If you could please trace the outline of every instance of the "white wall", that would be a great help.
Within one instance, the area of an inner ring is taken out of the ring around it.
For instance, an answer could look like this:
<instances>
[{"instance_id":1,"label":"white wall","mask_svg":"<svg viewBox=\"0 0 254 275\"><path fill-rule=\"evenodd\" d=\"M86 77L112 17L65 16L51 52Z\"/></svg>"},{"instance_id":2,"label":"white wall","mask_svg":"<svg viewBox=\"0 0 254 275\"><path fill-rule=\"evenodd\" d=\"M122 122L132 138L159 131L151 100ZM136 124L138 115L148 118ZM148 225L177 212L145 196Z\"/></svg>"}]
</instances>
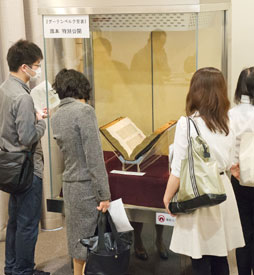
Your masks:
<instances>
[{"instance_id":1,"label":"white wall","mask_svg":"<svg viewBox=\"0 0 254 275\"><path fill-rule=\"evenodd\" d=\"M253 17L254 5L254 0L232 0L231 17L232 17L231 26L231 30L229 48L229 58L230 62L229 67L229 91L231 95L231 99L233 99L235 87L240 73L242 69L247 67L254 66L254 21ZM229 22L231 19L229 17Z\"/></svg>"},{"instance_id":2,"label":"white wall","mask_svg":"<svg viewBox=\"0 0 254 275\"><path fill-rule=\"evenodd\" d=\"M10 46L19 39L25 39L25 29L24 12L23 1L15 0L0 0L0 51L1 49L0 58L0 64L1 68L0 73L0 83L8 76L9 70L7 65L6 58L7 52Z\"/></svg>"}]
</instances>

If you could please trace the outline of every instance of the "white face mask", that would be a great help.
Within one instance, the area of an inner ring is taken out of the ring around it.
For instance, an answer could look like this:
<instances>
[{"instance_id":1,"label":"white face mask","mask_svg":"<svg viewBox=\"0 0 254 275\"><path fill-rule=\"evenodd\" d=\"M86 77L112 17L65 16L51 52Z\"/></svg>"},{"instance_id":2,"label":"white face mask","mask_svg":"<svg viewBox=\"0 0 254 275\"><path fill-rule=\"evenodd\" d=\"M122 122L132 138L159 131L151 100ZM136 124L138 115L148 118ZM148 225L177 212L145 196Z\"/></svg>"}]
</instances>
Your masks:
<instances>
[{"instance_id":1,"label":"white face mask","mask_svg":"<svg viewBox=\"0 0 254 275\"><path fill-rule=\"evenodd\" d=\"M40 68L39 66L37 70L34 70L29 67L29 69L35 73L35 75L34 76L30 75L26 70L26 73L30 78L31 81L39 79L41 76L41 66Z\"/></svg>"}]
</instances>

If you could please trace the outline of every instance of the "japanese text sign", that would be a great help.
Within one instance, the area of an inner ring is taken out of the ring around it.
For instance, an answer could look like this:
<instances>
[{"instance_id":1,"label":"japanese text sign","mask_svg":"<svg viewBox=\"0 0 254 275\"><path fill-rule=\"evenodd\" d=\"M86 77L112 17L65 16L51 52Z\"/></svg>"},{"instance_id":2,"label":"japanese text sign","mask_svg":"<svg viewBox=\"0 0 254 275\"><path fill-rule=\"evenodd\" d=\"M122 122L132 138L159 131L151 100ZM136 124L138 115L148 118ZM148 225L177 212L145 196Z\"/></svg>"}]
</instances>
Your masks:
<instances>
[{"instance_id":1,"label":"japanese text sign","mask_svg":"<svg viewBox=\"0 0 254 275\"><path fill-rule=\"evenodd\" d=\"M87 15L64 15L62 16L44 16L43 18L44 32L44 37L47 38L89 38L89 16Z\"/></svg>"},{"instance_id":2,"label":"japanese text sign","mask_svg":"<svg viewBox=\"0 0 254 275\"><path fill-rule=\"evenodd\" d=\"M161 225L174 226L175 222L175 217L173 217L170 215L166 213L160 213L156 212L156 222L154 223Z\"/></svg>"}]
</instances>

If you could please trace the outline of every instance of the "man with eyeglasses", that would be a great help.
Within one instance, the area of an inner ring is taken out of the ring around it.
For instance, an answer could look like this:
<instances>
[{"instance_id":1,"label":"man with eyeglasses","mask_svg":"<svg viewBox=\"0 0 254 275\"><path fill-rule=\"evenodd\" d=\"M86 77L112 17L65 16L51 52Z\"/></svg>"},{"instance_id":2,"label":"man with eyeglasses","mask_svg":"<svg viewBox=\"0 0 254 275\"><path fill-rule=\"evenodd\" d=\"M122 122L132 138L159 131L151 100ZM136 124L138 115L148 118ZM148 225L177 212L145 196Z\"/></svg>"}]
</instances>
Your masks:
<instances>
[{"instance_id":1,"label":"man with eyeglasses","mask_svg":"<svg viewBox=\"0 0 254 275\"><path fill-rule=\"evenodd\" d=\"M29 150L36 146L34 157L34 172L33 181L28 189L21 193L10 194L9 205L9 218L7 227L5 251L5 262L4 275L20 275L49 274L51 273L34 270L34 257L35 247L38 235L38 227L41 214L43 157L40 143L40 139L44 134L46 127L45 121L43 119L48 114L40 114L35 111L34 105L27 82L40 77L41 71L41 61L43 57L42 53L39 47L33 43L25 40L18 40L8 51L7 58L10 74L6 81L0 87L0 148L11 152Z\"/></svg>"}]
</instances>

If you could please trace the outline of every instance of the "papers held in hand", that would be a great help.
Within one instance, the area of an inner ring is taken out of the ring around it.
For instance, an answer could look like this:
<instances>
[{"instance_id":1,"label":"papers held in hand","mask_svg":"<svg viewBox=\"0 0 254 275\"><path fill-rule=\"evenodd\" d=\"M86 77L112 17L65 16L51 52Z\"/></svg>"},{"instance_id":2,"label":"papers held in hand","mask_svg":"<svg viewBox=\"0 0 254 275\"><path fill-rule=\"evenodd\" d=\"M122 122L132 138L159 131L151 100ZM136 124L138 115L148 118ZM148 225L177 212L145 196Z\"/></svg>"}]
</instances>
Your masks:
<instances>
[{"instance_id":1,"label":"papers held in hand","mask_svg":"<svg viewBox=\"0 0 254 275\"><path fill-rule=\"evenodd\" d=\"M31 95L33 99L36 111L40 113L43 113L42 110L47 107L46 85L46 81L42 81L42 82L31 90ZM49 109L51 110L59 105L60 101L58 94L56 94L52 88L51 84L48 82L47 81L48 89L48 93Z\"/></svg>"},{"instance_id":2,"label":"papers held in hand","mask_svg":"<svg viewBox=\"0 0 254 275\"><path fill-rule=\"evenodd\" d=\"M176 124L175 120L170 121L152 133L151 135L147 136L127 117L120 117L109 123L101 127L100 126L100 131L111 144L122 156L126 160L132 161L137 159L148 151L157 141L164 132L168 129L172 127Z\"/></svg>"},{"instance_id":3,"label":"papers held in hand","mask_svg":"<svg viewBox=\"0 0 254 275\"><path fill-rule=\"evenodd\" d=\"M127 215L125 211L123 203L121 198L110 202L110 206L108 210L115 225L117 230L117 232L124 232L133 230L133 228L130 223L128 219Z\"/></svg>"}]
</instances>

